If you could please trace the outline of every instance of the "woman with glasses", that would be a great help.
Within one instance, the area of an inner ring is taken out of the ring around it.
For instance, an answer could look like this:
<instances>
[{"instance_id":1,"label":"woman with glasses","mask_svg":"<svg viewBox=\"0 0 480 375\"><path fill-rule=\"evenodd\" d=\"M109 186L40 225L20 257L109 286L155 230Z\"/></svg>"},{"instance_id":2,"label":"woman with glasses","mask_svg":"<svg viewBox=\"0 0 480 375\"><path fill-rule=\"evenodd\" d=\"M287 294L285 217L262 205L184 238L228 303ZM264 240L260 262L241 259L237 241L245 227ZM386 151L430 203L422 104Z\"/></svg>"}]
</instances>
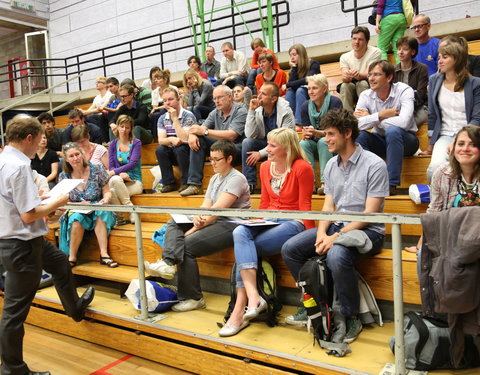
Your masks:
<instances>
[{"instance_id":1,"label":"woman with glasses","mask_svg":"<svg viewBox=\"0 0 480 375\"><path fill-rule=\"evenodd\" d=\"M289 239L304 230L314 228L314 222L310 220L268 219L277 224L272 226L252 226L240 225L233 232L234 247L235 251L237 289L235 306L230 317L224 326L219 332L219 336L232 336L248 326L250 321L255 318L263 311L267 309L267 303L259 294L257 287L257 264L259 256L269 256L280 253L282 245ZM260 209L275 210L293 210L310 211L314 178L313 171L306 158L300 146L296 132L286 128L278 128L269 132L267 136L268 143L266 150L269 158L260 166L261 190Z\"/></svg>"},{"instance_id":2,"label":"woman with glasses","mask_svg":"<svg viewBox=\"0 0 480 375\"><path fill-rule=\"evenodd\" d=\"M171 280L178 271L178 297L180 302L171 308L175 311L180 312L204 308L206 306L200 286L199 272L196 258L213 254L233 246L232 232L238 225L230 221L239 218L197 215L189 222L176 222L173 218L167 223L162 254L162 259L154 263L145 262L145 269L148 274ZM232 208L247 209L251 208L249 187L245 176L232 166L236 156L236 146L232 141L220 140L211 145L210 152L210 159L215 175L211 178L201 208Z\"/></svg>"},{"instance_id":3,"label":"woman with glasses","mask_svg":"<svg viewBox=\"0 0 480 375\"><path fill-rule=\"evenodd\" d=\"M428 150L432 152L431 161L427 171L427 175L429 182L435 170L448 159L452 144L458 131L467 124L480 126L480 78L470 76L467 67L467 52L463 46L458 43L449 43L439 48L439 72L431 76L429 80L428 111L428 127L430 138L430 144Z\"/></svg>"},{"instance_id":4,"label":"woman with glasses","mask_svg":"<svg viewBox=\"0 0 480 375\"><path fill-rule=\"evenodd\" d=\"M71 135L72 141L78 144L82 150L85 160L94 164L101 164L108 171L108 152L106 148L102 145L90 142L90 136L88 127L85 125L79 125L73 129Z\"/></svg>"},{"instance_id":5,"label":"woman with glasses","mask_svg":"<svg viewBox=\"0 0 480 375\"><path fill-rule=\"evenodd\" d=\"M99 260L101 264L111 268L119 266L108 254L108 235L115 222L113 213L109 211L82 210L81 212L76 210L69 210L61 217L60 238L60 249L68 255L71 268L77 265L77 255L80 245L84 239L84 234L86 239L94 233L98 241L100 252ZM63 155L64 159L63 170L59 177L59 182L65 179L80 179L84 181L69 193L69 201L90 204L108 204L111 198L111 194L108 182L109 178L108 174L102 165L96 165L85 160L82 150L78 144L71 142L63 146Z\"/></svg>"},{"instance_id":6,"label":"woman with glasses","mask_svg":"<svg viewBox=\"0 0 480 375\"><path fill-rule=\"evenodd\" d=\"M112 194L111 203L117 205L133 205L130 199L131 195L141 194L143 191L143 187L141 169L141 142L133 136L132 131L134 124L134 120L130 117L126 115L121 115L116 122L117 127L114 133L116 138L110 143L108 153L109 165L109 169L108 173L110 177L109 184ZM117 225L124 224L121 214L117 214ZM130 222L134 223L133 215L130 213Z\"/></svg>"}]
</instances>

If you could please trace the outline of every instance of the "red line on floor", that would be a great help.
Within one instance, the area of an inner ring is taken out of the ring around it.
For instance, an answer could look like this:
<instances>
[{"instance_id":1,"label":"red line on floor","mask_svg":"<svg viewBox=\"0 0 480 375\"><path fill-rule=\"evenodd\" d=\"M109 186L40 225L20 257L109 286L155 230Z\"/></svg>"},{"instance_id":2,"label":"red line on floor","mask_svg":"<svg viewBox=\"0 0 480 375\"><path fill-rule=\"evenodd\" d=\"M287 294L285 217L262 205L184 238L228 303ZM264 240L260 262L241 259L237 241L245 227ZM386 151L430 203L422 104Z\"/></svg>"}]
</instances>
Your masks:
<instances>
[{"instance_id":1,"label":"red line on floor","mask_svg":"<svg viewBox=\"0 0 480 375\"><path fill-rule=\"evenodd\" d=\"M132 355L127 355L122 358L118 359L118 360L113 362L102 368L91 373L90 375L112 375L109 373L105 371L111 368L114 367L119 364L126 361L130 358L134 356Z\"/></svg>"}]
</instances>

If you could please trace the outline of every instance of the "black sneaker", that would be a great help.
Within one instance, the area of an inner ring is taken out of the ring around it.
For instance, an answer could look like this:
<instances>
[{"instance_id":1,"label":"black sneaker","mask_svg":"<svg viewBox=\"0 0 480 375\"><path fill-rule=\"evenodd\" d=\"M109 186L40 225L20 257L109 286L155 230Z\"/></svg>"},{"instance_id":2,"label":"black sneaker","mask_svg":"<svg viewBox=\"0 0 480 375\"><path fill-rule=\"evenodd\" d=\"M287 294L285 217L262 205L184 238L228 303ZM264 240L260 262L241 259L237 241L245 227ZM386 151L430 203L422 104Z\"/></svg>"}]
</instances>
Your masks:
<instances>
[{"instance_id":1,"label":"black sneaker","mask_svg":"<svg viewBox=\"0 0 480 375\"><path fill-rule=\"evenodd\" d=\"M353 318L347 318L347 332L344 338L343 342L346 343L350 343L354 341L358 336L362 330L363 327L361 322L359 318L355 317L351 317Z\"/></svg>"}]
</instances>

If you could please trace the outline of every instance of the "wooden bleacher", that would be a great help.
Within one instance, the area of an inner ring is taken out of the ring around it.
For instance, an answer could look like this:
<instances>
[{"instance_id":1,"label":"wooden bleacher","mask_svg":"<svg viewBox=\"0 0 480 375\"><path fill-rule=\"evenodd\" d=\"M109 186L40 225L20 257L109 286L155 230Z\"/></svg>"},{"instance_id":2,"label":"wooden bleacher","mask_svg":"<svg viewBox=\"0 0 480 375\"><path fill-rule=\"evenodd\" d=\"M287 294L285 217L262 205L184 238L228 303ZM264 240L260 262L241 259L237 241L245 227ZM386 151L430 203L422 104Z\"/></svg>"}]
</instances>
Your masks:
<instances>
[{"instance_id":1,"label":"wooden bleacher","mask_svg":"<svg viewBox=\"0 0 480 375\"><path fill-rule=\"evenodd\" d=\"M123 283L127 283L137 275L137 260L135 250L135 233L133 224L112 229L109 240L109 251L113 258L121 264L120 268L112 269L98 265L98 249L94 238L83 248L80 257L80 264L73 269L75 274ZM361 264L359 269L372 287L377 298L389 301L393 301L392 282L392 251L387 249L369 261ZM135 196L131 199L136 205L155 206L199 207L204 196L181 197L175 193L163 194L155 193ZM152 234L168 221L169 216L164 214L142 214L143 240L146 260L153 261L161 257L161 247L151 241ZM230 270L234 260L232 248L219 254L198 259L201 275L226 279L230 278ZM413 183L426 183L426 169L431 158L427 156L405 157L400 188L406 188ZM414 254L404 252L403 258L405 302L419 304L420 300L416 272L416 258ZM405 195L386 198L385 213L418 214L426 212L426 204L416 205ZM155 153L156 144L143 146L142 155L142 174L145 189L151 188L153 177L148 169L157 164ZM322 73L327 76L329 83L329 90L333 92L341 81L341 75L338 62L321 65ZM295 288L294 281L278 255L271 260L279 273L278 282L281 287ZM403 225L402 234L406 236L420 236L421 228L415 225ZM419 128L420 149L425 149L428 143L426 124ZM204 172L204 188L207 188L209 178L214 174L210 164L206 162ZM312 201L312 210L321 210L323 203L323 197L314 195ZM480 41L469 42L469 54L480 54ZM63 129L68 123L68 116L57 116L56 126ZM48 237L51 241L55 240L55 231L59 230L53 225ZM259 195L252 197L252 206L257 209L259 202ZM88 109L89 105L85 104L77 107ZM391 228L387 225L387 234L391 234Z\"/></svg>"}]
</instances>

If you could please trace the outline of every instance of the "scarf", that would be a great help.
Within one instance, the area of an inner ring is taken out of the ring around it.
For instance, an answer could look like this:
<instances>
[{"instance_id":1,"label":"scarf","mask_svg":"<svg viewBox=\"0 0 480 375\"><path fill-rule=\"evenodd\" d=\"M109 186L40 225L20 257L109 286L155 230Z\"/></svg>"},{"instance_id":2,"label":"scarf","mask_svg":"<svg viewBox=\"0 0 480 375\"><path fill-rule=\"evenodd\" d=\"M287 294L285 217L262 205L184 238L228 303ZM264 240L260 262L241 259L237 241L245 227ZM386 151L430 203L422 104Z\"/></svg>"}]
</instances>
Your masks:
<instances>
[{"instance_id":1,"label":"scarf","mask_svg":"<svg viewBox=\"0 0 480 375\"><path fill-rule=\"evenodd\" d=\"M317 112L315 103L311 100L309 100L308 105L308 112L309 118L311 123L315 129L319 130L319 123L321 119L325 114L328 110L330 103L330 101L331 95L327 92L325 96L324 101L321 108L319 112Z\"/></svg>"}]
</instances>

